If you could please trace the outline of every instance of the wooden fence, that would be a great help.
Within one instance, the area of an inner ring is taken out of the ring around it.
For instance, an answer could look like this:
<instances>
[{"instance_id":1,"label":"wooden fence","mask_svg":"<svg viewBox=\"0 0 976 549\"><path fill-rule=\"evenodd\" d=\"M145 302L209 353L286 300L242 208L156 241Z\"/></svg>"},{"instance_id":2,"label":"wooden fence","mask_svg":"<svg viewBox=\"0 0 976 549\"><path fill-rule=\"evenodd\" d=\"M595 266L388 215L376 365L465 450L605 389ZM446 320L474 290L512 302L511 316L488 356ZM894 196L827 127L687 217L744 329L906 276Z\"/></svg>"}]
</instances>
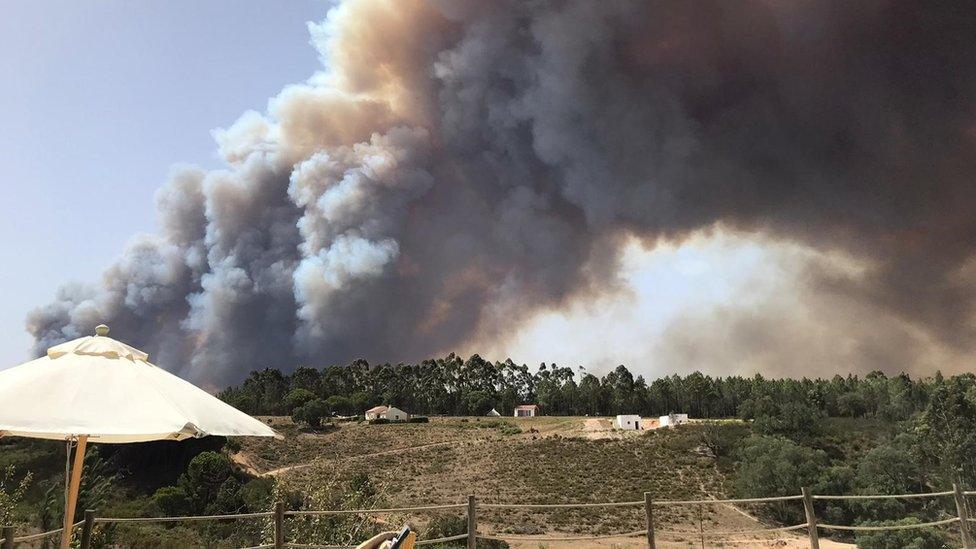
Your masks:
<instances>
[{"instance_id":1,"label":"wooden fence","mask_svg":"<svg viewBox=\"0 0 976 549\"><path fill-rule=\"evenodd\" d=\"M479 503L474 496L468 496L467 503L379 509L286 511L283 502L277 502L273 511L247 514L169 517L97 517L95 511L89 510L85 512L84 520L75 524L74 529L81 528L80 549L90 549L93 530L96 524L183 522L198 521L234 520L273 517L274 543L250 547L243 549L276 549L293 548L316 549L354 549L354 546L312 544L286 541L287 517L359 514L388 514L392 513L453 510L465 510L467 518L467 532L459 535L418 541L419 546L465 540L467 549L475 549L477 539L512 541L578 541L630 537L644 537L649 549L655 549L655 536L687 536L690 532L655 530L654 508L664 506L700 506L716 504L751 504L790 501L802 501L807 522L791 526L746 530L710 532L699 530L703 546L705 538L724 538L791 531L806 530L811 549L819 549L819 530L854 531L887 531L924 528L958 524L964 549L976 549L971 532L971 524L975 519L969 517L966 497L976 495L976 491L962 491L958 485L953 485L953 490L941 492L891 495L813 495L805 486L799 495L762 498L691 500L654 500L650 493L645 493L642 501L595 503L545 504L515 504ZM604 535L553 537L498 535L477 533L477 509L562 509L597 508L643 508L645 516L645 529ZM937 498L953 497L957 514L943 520L921 523L895 525L855 526L827 524L818 521L813 503L817 500L847 500ZM13 549L18 544L59 537L63 529L17 537L13 527L7 526L0 531L0 549Z\"/></svg>"}]
</instances>

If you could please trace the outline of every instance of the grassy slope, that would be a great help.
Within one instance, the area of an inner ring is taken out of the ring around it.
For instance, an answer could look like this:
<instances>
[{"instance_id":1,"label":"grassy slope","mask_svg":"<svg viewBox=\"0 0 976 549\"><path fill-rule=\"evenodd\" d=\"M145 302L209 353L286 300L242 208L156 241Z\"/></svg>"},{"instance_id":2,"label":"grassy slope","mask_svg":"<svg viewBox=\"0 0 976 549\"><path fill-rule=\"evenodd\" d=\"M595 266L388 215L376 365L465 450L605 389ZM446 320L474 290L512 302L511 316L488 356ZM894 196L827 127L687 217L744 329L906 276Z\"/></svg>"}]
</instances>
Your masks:
<instances>
[{"instance_id":1,"label":"grassy slope","mask_svg":"<svg viewBox=\"0 0 976 549\"><path fill-rule=\"evenodd\" d=\"M648 490L658 498L694 498L724 495L724 480L710 458L698 455L698 435L694 428L627 434L619 438L590 440L585 437L582 418L543 418L512 420L435 418L430 424L342 425L338 430L320 435L300 432L285 423L277 426L287 436L284 441L253 440L244 442L244 451L262 471L306 463L279 476L289 485L306 488L338 475L345 478L364 471L372 477L386 494L386 499L394 506L460 503L471 493L484 502L513 503L545 503L639 501ZM550 531L602 533L641 529L644 521L640 508L616 508L554 511L485 510L479 515L494 530L512 533L532 534ZM697 519L697 511L662 510L659 518L662 524ZM504 434L501 425L518 425L524 434ZM404 451L389 451L445 442L449 444Z\"/></svg>"}]
</instances>

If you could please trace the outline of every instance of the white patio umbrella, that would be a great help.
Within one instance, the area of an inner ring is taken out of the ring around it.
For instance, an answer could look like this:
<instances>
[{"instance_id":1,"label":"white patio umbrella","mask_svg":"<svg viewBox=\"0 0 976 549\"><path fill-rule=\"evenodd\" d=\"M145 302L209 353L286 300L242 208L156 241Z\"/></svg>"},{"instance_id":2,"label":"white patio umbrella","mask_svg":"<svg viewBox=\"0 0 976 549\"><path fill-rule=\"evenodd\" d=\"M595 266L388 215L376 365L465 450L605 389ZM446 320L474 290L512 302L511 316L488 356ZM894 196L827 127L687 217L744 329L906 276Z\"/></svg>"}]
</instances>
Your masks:
<instances>
[{"instance_id":1,"label":"white patio umbrella","mask_svg":"<svg viewBox=\"0 0 976 549\"><path fill-rule=\"evenodd\" d=\"M147 354L107 336L108 326L99 325L94 336L83 337L50 348L45 356L0 372L0 436L17 436L68 441L69 460L71 443L77 444L66 496L64 525L61 547L67 549L71 536L71 523L76 506L86 445L89 441L105 443L127 443L160 440L180 440L211 435L226 436L278 436L273 430L260 421L234 408L188 382L148 362Z\"/></svg>"}]
</instances>

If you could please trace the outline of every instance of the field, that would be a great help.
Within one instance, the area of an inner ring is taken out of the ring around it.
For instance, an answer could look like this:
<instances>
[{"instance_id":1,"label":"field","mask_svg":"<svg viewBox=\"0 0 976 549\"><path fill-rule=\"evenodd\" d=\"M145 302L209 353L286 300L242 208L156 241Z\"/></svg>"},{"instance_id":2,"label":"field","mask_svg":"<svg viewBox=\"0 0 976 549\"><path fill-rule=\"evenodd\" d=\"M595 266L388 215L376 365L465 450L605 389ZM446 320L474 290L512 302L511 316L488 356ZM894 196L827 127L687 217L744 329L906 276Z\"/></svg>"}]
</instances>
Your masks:
<instances>
[{"instance_id":1,"label":"field","mask_svg":"<svg viewBox=\"0 0 976 549\"><path fill-rule=\"evenodd\" d=\"M640 501L647 490L656 499L719 499L727 496L727 481L707 451L700 446L699 426L638 432L611 431L607 420L595 418L547 417L526 419L470 418L433 418L429 424L376 424L344 423L323 432L302 431L285 418L268 418L285 437L284 441L246 440L233 459L253 473L277 477L284 485L306 490L367 473L382 494L385 505L394 507L464 503L469 493L483 503L537 504ZM539 538L580 535L605 535L644 529L644 515L641 507L620 507L546 510L480 509L478 515L480 533ZM701 547L700 531L752 530L764 527L746 509L716 504L702 506L658 507L654 513L662 547ZM799 537L788 535L736 538L738 543L706 541L707 546L753 547L799 543ZM621 538L602 542L586 542L593 547L642 547L640 538ZM512 542L513 547L577 547L579 542L536 542ZM408 518L424 525L432 517L428 515L387 517L392 522Z\"/></svg>"}]
</instances>

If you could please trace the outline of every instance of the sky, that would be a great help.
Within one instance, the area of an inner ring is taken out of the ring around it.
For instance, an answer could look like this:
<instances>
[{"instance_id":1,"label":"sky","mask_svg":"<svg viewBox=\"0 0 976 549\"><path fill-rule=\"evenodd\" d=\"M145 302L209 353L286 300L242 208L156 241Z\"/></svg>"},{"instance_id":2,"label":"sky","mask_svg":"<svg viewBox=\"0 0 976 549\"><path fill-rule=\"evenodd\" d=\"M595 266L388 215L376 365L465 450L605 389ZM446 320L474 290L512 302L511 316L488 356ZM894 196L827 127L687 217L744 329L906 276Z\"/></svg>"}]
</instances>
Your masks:
<instances>
[{"instance_id":1,"label":"sky","mask_svg":"<svg viewBox=\"0 0 976 549\"><path fill-rule=\"evenodd\" d=\"M147 2L46 0L42 2L18 0L4 3L0 26L0 107L4 130L0 132L0 236L2 307L0 311L0 369L28 359L31 339L23 327L26 312L50 300L61 283L97 281L105 267L115 260L134 233L153 231L155 222L153 196L174 164L189 163L209 168L220 165L210 130L231 125L246 109L261 109L284 85L308 78L320 65L317 52L310 46L306 22L322 19L330 6L323 0L292 0L272 3L252 0Z\"/></svg>"},{"instance_id":2,"label":"sky","mask_svg":"<svg viewBox=\"0 0 976 549\"><path fill-rule=\"evenodd\" d=\"M972 28L950 6L930 5L917 17L894 6L747 3L732 11L720 2L705 5L629 3L454 3L363 0L333 4L327 0L7 3L0 25L0 253L1 369L52 345L90 332L98 322L113 324L113 334L149 352L159 365L198 383L234 384L255 368L418 360L457 352L534 365L545 361L603 372L621 363L648 377L699 370L714 374L821 375L909 371L917 375L965 370L976 347L976 277L971 106L976 70L967 46Z\"/></svg>"}]
</instances>

